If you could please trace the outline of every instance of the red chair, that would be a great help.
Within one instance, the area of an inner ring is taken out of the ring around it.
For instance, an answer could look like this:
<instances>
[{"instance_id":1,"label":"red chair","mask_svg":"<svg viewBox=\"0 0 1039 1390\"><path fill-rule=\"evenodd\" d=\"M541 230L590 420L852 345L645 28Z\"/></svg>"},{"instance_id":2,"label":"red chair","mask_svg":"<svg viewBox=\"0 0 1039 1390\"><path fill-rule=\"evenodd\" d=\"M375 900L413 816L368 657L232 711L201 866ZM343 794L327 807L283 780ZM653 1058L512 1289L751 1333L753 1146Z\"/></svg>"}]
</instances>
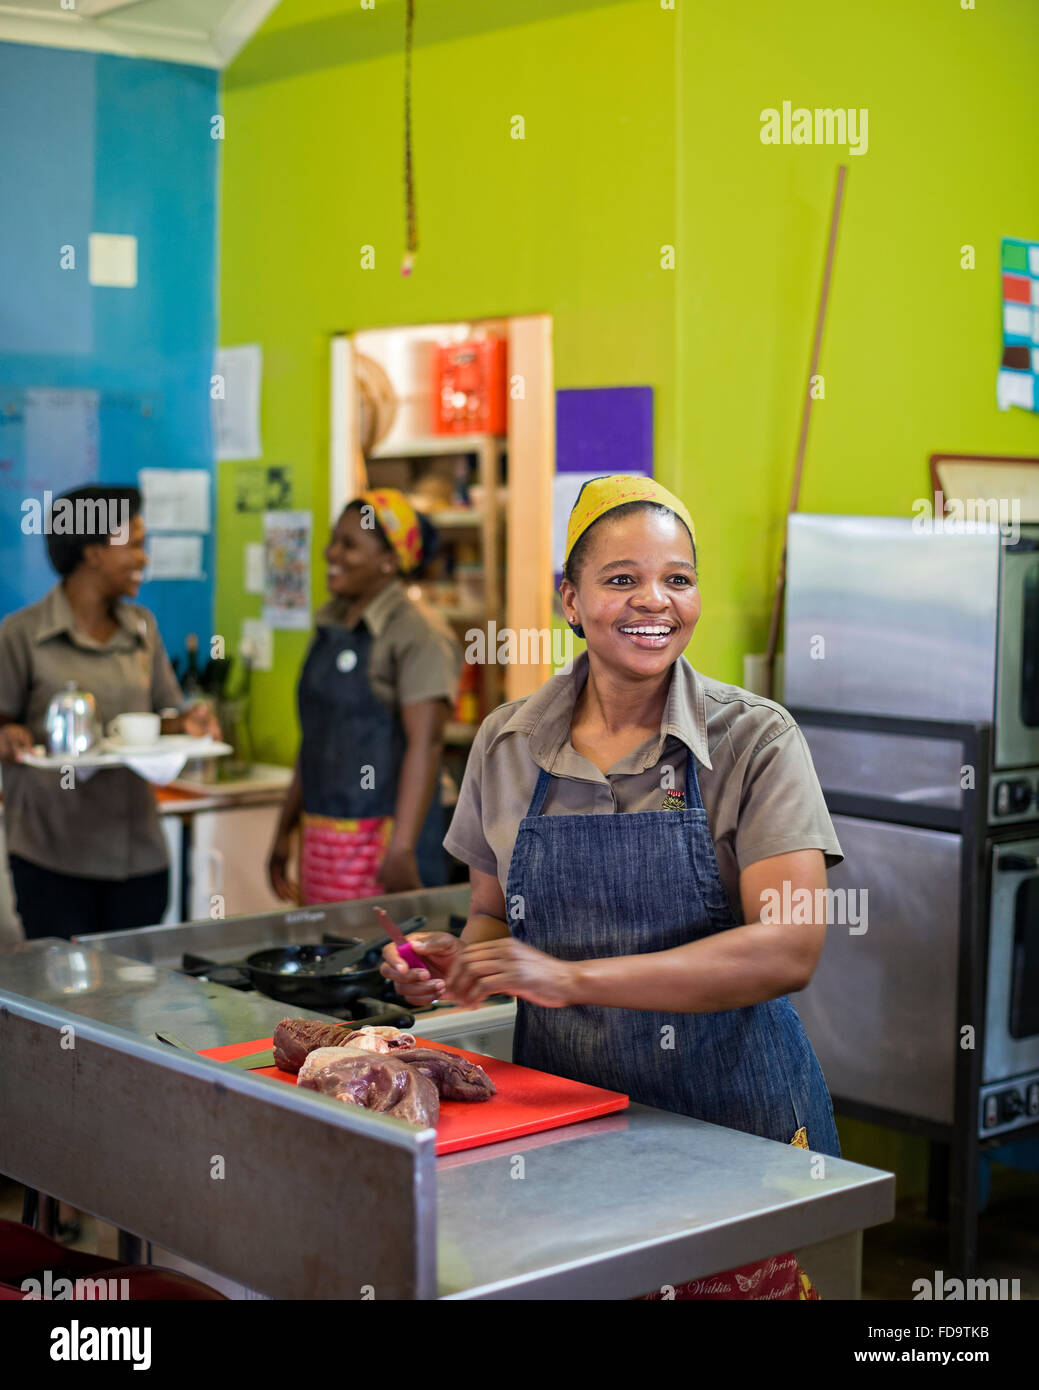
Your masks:
<instances>
[{"instance_id":1,"label":"red chair","mask_svg":"<svg viewBox=\"0 0 1039 1390\"><path fill-rule=\"evenodd\" d=\"M18 1222L0 1219L0 1301L24 1301L27 1295L20 1285L32 1277L42 1284L45 1271L51 1271L52 1280L63 1278L72 1280L101 1278L127 1281L127 1295L133 1301L226 1300L225 1296L190 1276L157 1267L121 1264L116 1260L71 1250L30 1227ZM73 1289L73 1298L80 1298L80 1290Z\"/></svg>"}]
</instances>

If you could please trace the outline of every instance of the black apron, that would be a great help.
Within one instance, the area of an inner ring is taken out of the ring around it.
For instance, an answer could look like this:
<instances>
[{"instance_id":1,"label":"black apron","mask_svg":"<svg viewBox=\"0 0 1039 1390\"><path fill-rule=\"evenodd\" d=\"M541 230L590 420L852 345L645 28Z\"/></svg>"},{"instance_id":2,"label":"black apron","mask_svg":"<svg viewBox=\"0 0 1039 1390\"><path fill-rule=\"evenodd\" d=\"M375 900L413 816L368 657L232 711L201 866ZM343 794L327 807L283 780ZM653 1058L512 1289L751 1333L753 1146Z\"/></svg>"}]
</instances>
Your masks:
<instances>
[{"instance_id":1,"label":"black apron","mask_svg":"<svg viewBox=\"0 0 1039 1390\"><path fill-rule=\"evenodd\" d=\"M318 627L298 683L298 706L302 735L300 762L303 808L306 814L346 819L394 816L400 770L406 744L401 718L377 698L367 678L372 636L362 621L352 631L338 624ZM439 778L415 849L423 886L438 886L448 881L443 846L443 814Z\"/></svg>"}]
</instances>

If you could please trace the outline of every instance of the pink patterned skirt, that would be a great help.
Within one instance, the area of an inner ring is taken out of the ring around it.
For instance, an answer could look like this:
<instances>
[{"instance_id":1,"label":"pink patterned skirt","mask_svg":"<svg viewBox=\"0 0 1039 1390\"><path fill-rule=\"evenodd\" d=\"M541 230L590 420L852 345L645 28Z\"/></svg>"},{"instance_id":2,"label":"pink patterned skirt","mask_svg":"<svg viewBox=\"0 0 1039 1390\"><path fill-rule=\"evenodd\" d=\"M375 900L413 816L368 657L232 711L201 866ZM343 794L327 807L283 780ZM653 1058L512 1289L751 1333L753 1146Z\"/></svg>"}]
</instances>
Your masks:
<instances>
[{"instance_id":1,"label":"pink patterned skirt","mask_svg":"<svg viewBox=\"0 0 1039 1390\"><path fill-rule=\"evenodd\" d=\"M303 902L308 905L381 895L385 891L377 876L393 827L393 817L338 819L304 813L302 820L302 838L300 868Z\"/></svg>"}]
</instances>

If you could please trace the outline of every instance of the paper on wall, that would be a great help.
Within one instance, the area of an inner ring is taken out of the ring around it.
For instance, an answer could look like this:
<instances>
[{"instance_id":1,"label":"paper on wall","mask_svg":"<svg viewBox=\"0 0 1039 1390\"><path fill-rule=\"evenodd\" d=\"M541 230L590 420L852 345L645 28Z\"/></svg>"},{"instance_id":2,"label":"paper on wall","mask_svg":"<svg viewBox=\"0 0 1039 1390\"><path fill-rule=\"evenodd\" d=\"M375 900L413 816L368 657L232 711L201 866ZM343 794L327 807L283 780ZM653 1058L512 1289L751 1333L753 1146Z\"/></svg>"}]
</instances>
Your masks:
<instances>
[{"instance_id":1,"label":"paper on wall","mask_svg":"<svg viewBox=\"0 0 1039 1390\"><path fill-rule=\"evenodd\" d=\"M264 590L264 570L265 548L263 543L249 543L244 548L244 592L252 594L262 594Z\"/></svg>"},{"instance_id":2,"label":"paper on wall","mask_svg":"<svg viewBox=\"0 0 1039 1390\"><path fill-rule=\"evenodd\" d=\"M213 424L217 458L223 460L251 460L261 458L260 411L262 373L262 348L255 344L217 349L214 367L218 395L212 400Z\"/></svg>"},{"instance_id":3,"label":"paper on wall","mask_svg":"<svg viewBox=\"0 0 1039 1390\"><path fill-rule=\"evenodd\" d=\"M242 621L240 651L244 657L247 645L251 658L251 665L253 670L270 671L273 665L273 636L271 628L260 619L246 619Z\"/></svg>"},{"instance_id":4,"label":"paper on wall","mask_svg":"<svg viewBox=\"0 0 1039 1390\"><path fill-rule=\"evenodd\" d=\"M1036 379L1032 373L1000 370L997 375L997 401L999 409L1006 410L1013 406L1019 407L1030 411L1036 408L1034 385Z\"/></svg>"},{"instance_id":5,"label":"paper on wall","mask_svg":"<svg viewBox=\"0 0 1039 1390\"><path fill-rule=\"evenodd\" d=\"M140 469L138 476L138 484L143 498L143 520L148 531L192 531L206 533L210 532L210 473L204 469L164 469Z\"/></svg>"},{"instance_id":6,"label":"paper on wall","mask_svg":"<svg viewBox=\"0 0 1039 1390\"><path fill-rule=\"evenodd\" d=\"M264 513L264 597L263 620L270 628L304 630L310 627L312 620L310 601L310 568L312 517L311 512L282 511Z\"/></svg>"},{"instance_id":7,"label":"paper on wall","mask_svg":"<svg viewBox=\"0 0 1039 1390\"><path fill-rule=\"evenodd\" d=\"M148 545L149 562L147 576L149 580L194 579L204 579L202 536L165 536L157 535L150 538Z\"/></svg>"},{"instance_id":8,"label":"paper on wall","mask_svg":"<svg viewBox=\"0 0 1039 1390\"><path fill-rule=\"evenodd\" d=\"M24 393L24 485L29 492L41 492L48 489L56 495L75 486L96 482L98 472L99 404L98 392L91 390L61 390L46 388L30 388Z\"/></svg>"}]
</instances>

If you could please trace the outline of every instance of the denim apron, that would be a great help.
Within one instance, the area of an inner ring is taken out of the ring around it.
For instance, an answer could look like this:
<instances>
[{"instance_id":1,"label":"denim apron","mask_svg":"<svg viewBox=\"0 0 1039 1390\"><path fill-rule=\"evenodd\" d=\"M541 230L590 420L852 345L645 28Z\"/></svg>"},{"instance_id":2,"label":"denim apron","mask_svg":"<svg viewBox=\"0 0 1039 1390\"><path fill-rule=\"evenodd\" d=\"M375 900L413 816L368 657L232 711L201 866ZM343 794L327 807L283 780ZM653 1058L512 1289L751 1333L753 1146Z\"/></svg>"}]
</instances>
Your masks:
<instances>
[{"instance_id":1,"label":"denim apron","mask_svg":"<svg viewBox=\"0 0 1039 1390\"><path fill-rule=\"evenodd\" d=\"M628 1094L631 1100L789 1144L803 1127L812 1151L839 1157L839 1142L823 1074L794 1007L786 996L742 1008L712 1013L674 1013L585 1005L549 1009L518 1000L513 1060L521 1064ZM691 750L687 757L685 809L613 814L541 815L551 776L541 768L526 816L520 823L507 877L507 902L522 904L523 917L511 925L514 937L560 960L605 958L668 950L739 925L724 890Z\"/></svg>"},{"instance_id":2,"label":"denim apron","mask_svg":"<svg viewBox=\"0 0 1039 1390\"><path fill-rule=\"evenodd\" d=\"M351 630L339 624L318 627L300 677L297 695L302 736L300 762L305 857L309 839L315 842L315 852L341 861L328 880L332 884L367 878L374 892L382 891L363 863L352 873L350 859L378 859L390 834L406 741L401 718L378 699L367 679L372 636L362 622ZM441 886L447 878L443 847L443 815L438 782L415 848L423 886ZM343 897L368 895L339 888ZM321 901L340 900L322 893ZM373 770L363 777L364 766Z\"/></svg>"}]
</instances>

